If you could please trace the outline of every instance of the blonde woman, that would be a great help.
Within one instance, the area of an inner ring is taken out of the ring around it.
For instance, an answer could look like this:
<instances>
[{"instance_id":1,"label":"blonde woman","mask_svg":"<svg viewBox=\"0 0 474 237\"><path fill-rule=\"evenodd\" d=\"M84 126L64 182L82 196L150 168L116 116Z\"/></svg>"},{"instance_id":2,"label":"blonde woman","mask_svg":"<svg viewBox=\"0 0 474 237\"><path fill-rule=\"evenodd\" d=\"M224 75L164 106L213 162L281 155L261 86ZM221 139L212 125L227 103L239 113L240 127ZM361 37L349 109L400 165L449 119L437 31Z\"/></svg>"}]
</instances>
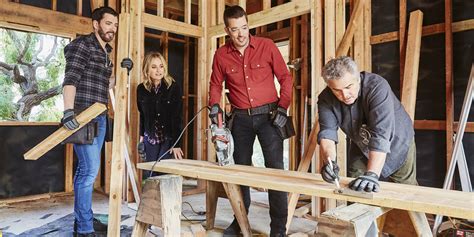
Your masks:
<instances>
[{"instance_id":1,"label":"blonde woman","mask_svg":"<svg viewBox=\"0 0 474 237\"><path fill-rule=\"evenodd\" d=\"M167 159L173 157L176 159L183 159L183 154L179 141L173 149L168 154L164 154L176 142L181 131L182 115L182 102L181 98L182 94L180 88L168 72L168 66L163 56L157 52L151 52L146 55L144 60L142 69L144 82L137 86L137 99L138 109L140 113L140 143L138 147L141 158L147 161L155 161L161 157L161 159Z\"/></svg>"}]
</instances>

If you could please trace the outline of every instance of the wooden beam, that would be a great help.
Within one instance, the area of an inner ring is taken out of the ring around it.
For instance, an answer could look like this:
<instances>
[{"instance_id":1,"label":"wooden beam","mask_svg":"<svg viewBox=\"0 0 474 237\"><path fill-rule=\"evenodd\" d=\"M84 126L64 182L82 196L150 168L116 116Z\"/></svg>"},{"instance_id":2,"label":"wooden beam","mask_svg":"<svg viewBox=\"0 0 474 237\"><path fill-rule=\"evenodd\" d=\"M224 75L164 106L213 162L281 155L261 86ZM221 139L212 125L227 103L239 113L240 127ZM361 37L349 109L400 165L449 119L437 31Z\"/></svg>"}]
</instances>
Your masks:
<instances>
[{"instance_id":1,"label":"wooden beam","mask_svg":"<svg viewBox=\"0 0 474 237\"><path fill-rule=\"evenodd\" d=\"M199 26L192 25L177 21L152 15L147 13L142 13L142 22L143 26L154 29L168 32L196 38L199 38L203 36L203 28Z\"/></svg>"},{"instance_id":2,"label":"wooden beam","mask_svg":"<svg viewBox=\"0 0 474 237\"><path fill-rule=\"evenodd\" d=\"M245 11L246 9L246 0L238 0L238 5L241 6Z\"/></svg>"},{"instance_id":3,"label":"wooden beam","mask_svg":"<svg viewBox=\"0 0 474 237\"><path fill-rule=\"evenodd\" d=\"M192 2L191 0L185 0L184 3L185 4L184 7L184 22L188 24L191 24L191 16L192 10L191 6Z\"/></svg>"},{"instance_id":4,"label":"wooden beam","mask_svg":"<svg viewBox=\"0 0 474 237\"><path fill-rule=\"evenodd\" d=\"M446 123L445 121L437 120L415 120L414 127L419 130L433 130L442 131L446 130ZM467 122L465 132L474 133L474 122ZM453 130L457 130L458 128L459 123L454 121L454 125Z\"/></svg>"},{"instance_id":5,"label":"wooden beam","mask_svg":"<svg viewBox=\"0 0 474 237\"><path fill-rule=\"evenodd\" d=\"M309 1L305 0L296 0L265 10L252 14L248 15L248 22L250 28L254 28L287 19L304 14L309 13L310 9L309 5ZM215 26L210 27L208 33L210 37L218 37L225 36L224 25L220 24Z\"/></svg>"},{"instance_id":6,"label":"wooden beam","mask_svg":"<svg viewBox=\"0 0 474 237\"><path fill-rule=\"evenodd\" d=\"M52 0L51 3L51 10L56 11L57 9L57 0Z\"/></svg>"},{"instance_id":7,"label":"wooden beam","mask_svg":"<svg viewBox=\"0 0 474 237\"><path fill-rule=\"evenodd\" d=\"M83 7L82 0L77 0L76 9L76 13L78 16L82 16L82 9Z\"/></svg>"},{"instance_id":8,"label":"wooden beam","mask_svg":"<svg viewBox=\"0 0 474 237\"><path fill-rule=\"evenodd\" d=\"M319 174L314 174L298 171L290 171L275 169L254 167L241 165L219 166L215 163L202 161L186 160L164 160L155 165L153 171L177 174L185 176L215 181L269 189L293 193L297 192L303 194L331 198L372 205L441 215L469 219L474 219L474 200L471 193L452 190L443 190L443 189L386 182L380 181L381 191L373 194L373 199L362 198L334 193L334 184L326 183ZM155 162L139 163L137 168L150 170ZM354 178L341 177L340 183L342 187L346 187Z\"/></svg>"},{"instance_id":9,"label":"wooden beam","mask_svg":"<svg viewBox=\"0 0 474 237\"><path fill-rule=\"evenodd\" d=\"M73 37L77 34L87 34L91 32L91 27L92 23L90 18L82 17L50 10L12 2L4 2L0 8L0 26L5 27L13 28L35 32L42 33L46 33L59 36Z\"/></svg>"},{"instance_id":10,"label":"wooden beam","mask_svg":"<svg viewBox=\"0 0 474 237\"><path fill-rule=\"evenodd\" d=\"M446 95L446 109L445 107L446 115L446 163L448 168L450 166L453 149L454 141L454 132L453 128L454 120L454 98L453 65L453 55L452 22L452 0L445 0L445 73L446 87L445 91Z\"/></svg>"},{"instance_id":11,"label":"wooden beam","mask_svg":"<svg viewBox=\"0 0 474 237\"><path fill-rule=\"evenodd\" d=\"M97 8L104 6L104 0L90 0L91 12Z\"/></svg>"},{"instance_id":12,"label":"wooden beam","mask_svg":"<svg viewBox=\"0 0 474 237\"><path fill-rule=\"evenodd\" d=\"M382 34L371 36L371 43L372 45L389 42L399 40L399 32L389 32ZM465 31L474 29L474 19L471 19L452 23L452 31L453 33ZM436 24L424 26L422 32L422 36L426 36L433 35L445 32L445 23Z\"/></svg>"},{"instance_id":13,"label":"wooden beam","mask_svg":"<svg viewBox=\"0 0 474 237\"><path fill-rule=\"evenodd\" d=\"M416 100L418 77L419 65L421 42L421 35L423 19L423 13L419 10L418 10L411 13L410 14L408 33L407 40L407 51L406 58L405 62L406 62L404 71L405 71L402 87L402 91L401 102L413 122L415 120L415 116Z\"/></svg>"},{"instance_id":14,"label":"wooden beam","mask_svg":"<svg viewBox=\"0 0 474 237\"><path fill-rule=\"evenodd\" d=\"M324 62L326 63L330 60L334 58L336 54L336 25L335 27L336 19L336 6L335 1L325 1L324 6L324 58L325 58Z\"/></svg>"},{"instance_id":15,"label":"wooden beam","mask_svg":"<svg viewBox=\"0 0 474 237\"><path fill-rule=\"evenodd\" d=\"M366 0L367 2L364 7L364 21L363 19L364 25L364 54L365 52L364 59L365 61L364 66L364 70L368 71L372 71L372 50L370 42L370 38L372 33L372 11L371 6L372 0Z\"/></svg>"},{"instance_id":16,"label":"wooden beam","mask_svg":"<svg viewBox=\"0 0 474 237\"><path fill-rule=\"evenodd\" d=\"M157 0L157 16L162 17L164 17L164 4L165 0Z\"/></svg>"},{"instance_id":17,"label":"wooden beam","mask_svg":"<svg viewBox=\"0 0 474 237\"><path fill-rule=\"evenodd\" d=\"M115 67L115 75L117 75L116 88L116 108L114 112L114 138L112 147L111 180L109 200L108 236L119 236L120 230L121 204L124 168L125 168L123 159L124 155L125 143L124 144L126 133L124 124L126 124L126 111L127 105L126 101L128 77L126 69L119 67ZM117 45L121 45L117 51L117 58L123 58L128 57L129 50L130 18L130 13L121 13L119 16L119 26L117 40Z\"/></svg>"},{"instance_id":18,"label":"wooden beam","mask_svg":"<svg viewBox=\"0 0 474 237\"><path fill-rule=\"evenodd\" d=\"M40 158L40 157L60 143L75 132L81 128L86 124L106 110L106 106L100 103L96 103L91 106L78 115L76 118L79 123L79 128L73 130L69 130L63 127L61 127L52 134L45 139L34 147L32 148L24 154L24 160L36 160Z\"/></svg>"},{"instance_id":19,"label":"wooden beam","mask_svg":"<svg viewBox=\"0 0 474 237\"><path fill-rule=\"evenodd\" d=\"M356 28L360 23L359 19L362 17L363 11L363 7L365 3L365 0L357 0L355 5L354 10L351 15L346 31L341 42L338 47L336 51L336 57L346 55L348 51L354 35Z\"/></svg>"}]
</instances>

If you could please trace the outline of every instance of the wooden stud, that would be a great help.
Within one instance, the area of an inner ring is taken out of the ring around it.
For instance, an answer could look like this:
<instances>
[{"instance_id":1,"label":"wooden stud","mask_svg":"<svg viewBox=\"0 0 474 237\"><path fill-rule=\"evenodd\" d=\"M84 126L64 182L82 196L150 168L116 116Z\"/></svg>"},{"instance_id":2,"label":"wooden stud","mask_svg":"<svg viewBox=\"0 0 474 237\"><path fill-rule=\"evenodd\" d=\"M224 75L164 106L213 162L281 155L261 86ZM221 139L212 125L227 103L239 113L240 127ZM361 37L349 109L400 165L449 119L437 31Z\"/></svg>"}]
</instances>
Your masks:
<instances>
[{"instance_id":1,"label":"wooden stud","mask_svg":"<svg viewBox=\"0 0 474 237\"><path fill-rule=\"evenodd\" d=\"M403 86L404 75L405 63L405 58L407 47L407 38L405 32L406 34L406 20L407 16L406 15L407 0L400 0L399 3L399 40L400 70L400 88L404 87ZM403 90L400 92L402 96L403 94Z\"/></svg>"},{"instance_id":2,"label":"wooden stud","mask_svg":"<svg viewBox=\"0 0 474 237\"><path fill-rule=\"evenodd\" d=\"M185 0L184 3L184 22L188 24L191 24L192 6L191 8L192 1L190 0Z\"/></svg>"},{"instance_id":3,"label":"wooden stud","mask_svg":"<svg viewBox=\"0 0 474 237\"><path fill-rule=\"evenodd\" d=\"M190 227L193 237L206 237L206 231L201 224L194 224L190 226Z\"/></svg>"},{"instance_id":4,"label":"wooden stud","mask_svg":"<svg viewBox=\"0 0 474 237\"><path fill-rule=\"evenodd\" d=\"M240 187L239 185L231 183L222 183L233 210L235 218L239 224L242 233L244 237L248 237L252 236L252 233L250 227L249 221L247 217L247 213L244 204L243 198Z\"/></svg>"},{"instance_id":5,"label":"wooden stud","mask_svg":"<svg viewBox=\"0 0 474 237\"><path fill-rule=\"evenodd\" d=\"M405 67L404 72L405 70L404 78L402 86L402 91L401 102L405 109L413 122L415 117L416 100L418 77L419 65L421 42L421 36L423 17L423 13L419 10L410 13L409 26L407 40L407 47L406 49L409 54L406 54Z\"/></svg>"},{"instance_id":6,"label":"wooden stud","mask_svg":"<svg viewBox=\"0 0 474 237\"><path fill-rule=\"evenodd\" d=\"M192 25L177 21L152 15L147 13L142 13L142 22L144 27L146 27L171 33L198 38L203 37L203 27L197 26Z\"/></svg>"},{"instance_id":7,"label":"wooden stud","mask_svg":"<svg viewBox=\"0 0 474 237\"><path fill-rule=\"evenodd\" d=\"M324 62L326 63L330 60L334 58L336 54L336 29L335 25L336 21L336 13L335 15L336 6L335 1L325 1L324 6L324 38L325 36L324 43L324 58L325 58Z\"/></svg>"},{"instance_id":8,"label":"wooden stud","mask_svg":"<svg viewBox=\"0 0 474 237\"><path fill-rule=\"evenodd\" d=\"M156 0L157 2L157 16L162 17L164 17L164 4L165 0Z\"/></svg>"},{"instance_id":9,"label":"wooden stud","mask_svg":"<svg viewBox=\"0 0 474 237\"><path fill-rule=\"evenodd\" d=\"M116 85L116 107L114 119L114 137L112 149L111 178L111 182L109 200L109 215L108 230L107 232L109 236L119 236L120 230L121 198L122 196L122 183L124 168L123 154L125 146L124 142L126 134L124 125L126 122L126 113L125 109L127 106L126 102L127 84L128 79L126 69L115 67L116 72L115 75L118 75ZM119 47L117 51L117 58L124 58L128 56L129 48L128 50L130 29L129 27L130 21L130 13L120 13L119 18L118 41L117 45L123 45L123 47Z\"/></svg>"},{"instance_id":10,"label":"wooden stud","mask_svg":"<svg viewBox=\"0 0 474 237\"><path fill-rule=\"evenodd\" d=\"M73 144L66 144L65 147L65 158L64 171L65 183L64 187L65 187L64 191L67 192L72 192L73 190L73 172L74 174L73 167L73 161L74 157Z\"/></svg>"},{"instance_id":11,"label":"wooden stud","mask_svg":"<svg viewBox=\"0 0 474 237\"><path fill-rule=\"evenodd\" d=\"M82 0L75 0L77 1L76 4L77 2L76 9L76 13L78 16L82 16L82 9L83 7Z\"/></svg>"},{"instance_id":12,"label":"wooden stud","mask_svg":"<svg viewBox=\"0 0 474 237\"><path fill-rule=\"evenodd\" d=\"M367 1L365 5L364 6L364 18L363 22L364 30L364 51L365 55L364 57L365 63L364 70L368 71L372 71L372 50L370 42L371 33L372 29L371 10L371 4L372 0L365 0Z\"/></svg>"},{"instance_id":13,"label":"wooden stud","mask_svg":"<svg viewBox=\"0 0 474 237\"><path fill-rule=\"evenodd\" d=\"M415 129L424 130L435 130L442 131L446 129L446 123L445 121L435 120L415 120L415 121L414 125ZM465 132L468 132L473 133L474 131L474 122L467 122L465 130ZM455 121L453 130L457 130L459 123Z\"/></svg>"},{"instance_id":14,"label":"wooden stud","mask_svg":"<svg viewBox=\"0 0 474 237\"><path fill-rule=\"evenodd\" d=\"M363 7L366 1L364 0L357 0L355 5L354 10L351 15L346 31L341 42L338 47L336 51L336 57L346 55L349 49L351 41L352 41L358 23L359 25L360 23L359 18L361 18L363 13Z\"/></svg>"},{"instance_id":15,"label":"wooden stud","mask_svg":"<svg viewBox=\"0 0 474 237\"><path fill-rule=\"evenodd\" d=\"M24 154L24 160L36 160L40 158L40 157L60 143L75 132L81 128L86 124L106 110L105 104L96 103L91 106L78 115L76 118L79 123L79 128L73 130L69 130L63 127L60 128L41 142L31 149Z\"/></svg>"},{"instance_id":16,"label":"wooden stud","mask_svg":"<svg viewBox=\"0 0 474 237\"><path fill-rule=\"evenodd\" d=\"M300 74L301 88L300 92L299 109L301 115L299 120L300 130L300 140L302 144L304 140L307 141L307 128L306 124L308 115L307 111L308 102L307 104L308 95L309 79L310 81L308 63L309 59L308 52L309 44L310 40L308 38L308 14L304 14L306 15L301 16L301 46L300 55L301 59ZM298 164L303 156L304 147L302 147L299 150L298 162L295 162L291 170L296 170Z\"/></svg>"},{"instance_id":17,"label":"wooden stud","mask_svg":"<svg viewBox=\"0 0 474 237\"><path fill-rule=\"evenodd\" d=\"M104 0L90 0L91 10L91 12L97 8L104 6Z\"/></svg>"},{"instance_id":18,"label":"wooden stud","mask_svg":"<svg viewBox=\"0 0 474 237\"><path fill-rule=\"evenodd\" d=\"M206 228L208 229L212 229L214 228L216 212L218 197L218 186L221 186L221 183L212 181L206 181L207 183L206 188L207 186L206 193Z\"/></svg>"},{"instance_id":19,"label":"wooden stud","mask_svg":"<svg viewBox=\"0 0 474 237\"><path fill-rule=\"evenodd\" d=\"M452 20L452 0L446 0L445 3L445 65L446 93L446 109L445 107L446 115L446 162L448 168L450 166L453 149L454 137L453 123L454 125L454 100L453 65L453 53Z\"/></svg>"},{"instance_id":20,"label":"wooden stud","mask_svg":"<svg viewBox=\"0 0 474 237\"><path fill-rule=\"evenodd\" d=\"M238 5L241 6L245 11L246 9L246 2L248 1L244 0L238 0Z\"/></svg>"},{"instance_id":21,"label":"wooden stud","mask_svg":"<svg viewBox=\"0 0 474 237\"><path fill-rule=\"evenodd\" d=\"M110 192L110 182L111 172L112 152L112 143L110 142L105 142L104 144L105 150L104 175L104 192L107 194L111 193Z\"/></svg>"}]
</instances>

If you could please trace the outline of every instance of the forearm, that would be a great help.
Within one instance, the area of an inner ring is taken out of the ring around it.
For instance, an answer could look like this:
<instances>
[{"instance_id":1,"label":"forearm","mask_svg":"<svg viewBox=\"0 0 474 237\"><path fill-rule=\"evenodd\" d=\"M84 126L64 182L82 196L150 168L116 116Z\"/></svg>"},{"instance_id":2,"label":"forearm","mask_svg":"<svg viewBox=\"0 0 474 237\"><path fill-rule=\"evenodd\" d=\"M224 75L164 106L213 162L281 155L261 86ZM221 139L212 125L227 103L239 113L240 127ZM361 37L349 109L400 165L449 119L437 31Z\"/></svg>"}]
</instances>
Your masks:
<instances>
[{"instance_id":1,"label":"forearm","mask_svg":"<svg viewBox=\"0 0 474 237\"><path fill-rule=\"evenodd\" d=\"M320 144L320 148L323 155L323 159L326 160L328 156L329 157L333 160L336 158L336 146L334 141L333 140L325 139L321 139Z\"/></svg>"},{"instance_id":2,"label":"forearm","mask_svg":"<svg viewBox=\"0 0 474 237\"><path fill-rule=\"evenodd\" d=\"M384 165L386 158L386 153L377 151L369 151L369 157L367 167L367 171L370 171L375 173L379 176Z\"/></svg>"},{"instance_id":3,"label":"forearm","mask_svg":"<svg viewBox=\"0 0 474 237\"><path fill-rule=\"evenodd\" d=\"M64 110L70 109L74 109L74 103L76 92L76 87L71 85L67 85L63 87L63 94L64 106Z\"/></svg>"}]
</instances>

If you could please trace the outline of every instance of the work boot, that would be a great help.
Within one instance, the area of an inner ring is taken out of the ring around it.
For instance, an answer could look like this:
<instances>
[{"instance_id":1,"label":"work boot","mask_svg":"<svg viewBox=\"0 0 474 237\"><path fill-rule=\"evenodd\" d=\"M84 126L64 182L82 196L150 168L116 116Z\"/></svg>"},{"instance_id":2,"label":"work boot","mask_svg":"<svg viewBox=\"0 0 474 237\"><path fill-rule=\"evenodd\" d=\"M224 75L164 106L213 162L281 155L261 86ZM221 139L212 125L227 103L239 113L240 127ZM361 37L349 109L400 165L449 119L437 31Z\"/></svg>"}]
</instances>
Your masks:
<instances>
[{"instance_id":1,"label":"work boot","mask_svg":"<svg viewBox=\"0 0 474 237\"><path fill-rule=\"evenodd\" d=\"M96 232L106 233L108 228L108 226L107 225L102 223L102 222L95 218L93 218L93 227ZM74 227L73 229L75 234L77 231L77 223L75 219L74 223Z\"/></svg>"},{"instance_id":2,"label":"work boot","mask_svg":"<svg viewBox=\"0 0 474 237\"><path fill-rule=\"evenodd\" d=\"M232 223L224 230L223 237L236 237L240 236L240 234L241 230L239 225L235 218Z\"/></svg>"}]
</instances>

